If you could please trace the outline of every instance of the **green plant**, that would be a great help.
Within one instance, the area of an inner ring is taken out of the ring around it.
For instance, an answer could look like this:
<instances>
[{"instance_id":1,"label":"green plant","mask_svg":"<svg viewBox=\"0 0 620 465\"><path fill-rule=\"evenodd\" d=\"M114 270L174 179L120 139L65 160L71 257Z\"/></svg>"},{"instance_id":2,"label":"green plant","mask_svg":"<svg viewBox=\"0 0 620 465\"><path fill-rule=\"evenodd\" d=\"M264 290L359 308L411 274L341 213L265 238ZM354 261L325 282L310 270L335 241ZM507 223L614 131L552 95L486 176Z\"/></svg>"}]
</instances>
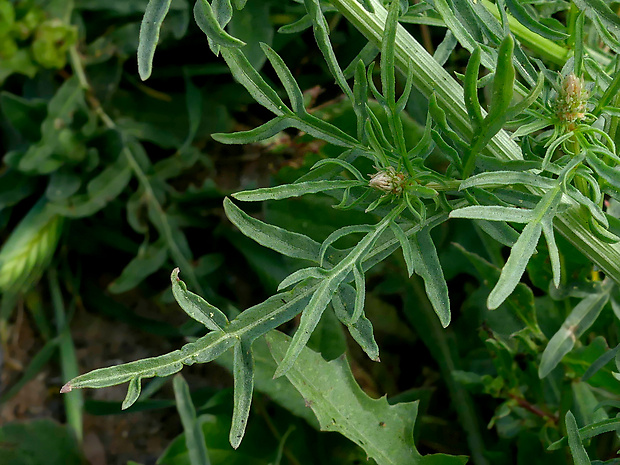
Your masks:
<instances>
[{"instance_id":1,"label":"green plant","mask_svg":"<svg viewBox=\"0 0 620 465\"><path fill-rule=\"evenodd\" d=\"M68 79L48 105L40 142L8 158L13 167L25 173L62 173L56 152L71 153L74 168L89 163L88 140L96 134L94 118L99 117L108 130L99 136L117 157L102 173L91 178L85 193L75 194L83 181L56 180L64 189L49 207L59 218L91 215L121 193L134 175L140 186L127 203L128 219L135 230L146 235L143 246L116 283L116 291L128 290L172 260L177 266L171 276L173 296L186 313L208 330L207 334L166 355L96 370L69 380L61 392L87 387L98 388L130 382L123 409L140 399L142 379L172 375L187 365L217 360L231 368L235 381L230 445L239 447L245 432L258 373L270 370L299 403L303 397L322 429L339 431L379 464L464 463L467 459L457 454L419 454L412 434L419 404L371 399L359 390L344 360L327 362L307 346L315 330L328 318L342 324L371 360L379 361L379 349L367 311L367 280L375 268L393 263L393 252L401 250L407 277L418 275L425 288L389 269L382 274L401 290L406 315L436 359L466 434L470 454L475 463L501 463L510 459L502 445L486 448L470 394L490 396L499 402L490 423L502 441L517 436L532 451L569 444L575 463L590 462L582 441L618 428L618 420L607 418L620 394L614 376L605 366L616 354L617 333L611 323L620 313L617 284L620 280L620 179L618 143L620 21L605 2L590 0L548 2L460 2L437 0L410 5L405 1L304 0L301 17L280 30L289 34L311 28L325 63L354 117L354 127L346 128L311 108L293 72L271 45L260 44L264 59L225 27L253 3L197 0L192 12L212 51L224 59L232 75L257 102L276 116L252 130L212 134L222 144L252 144L271 140L293 129L327 144L319 160L292 182L231 194L236 202L264 202L317 194L330 198L346 223L316 240L312 231L303 234L292 225L274 225L250 216L227 197L223 208L230 222L256 243L295 260L274 295L236 315L212 290L204 288L191 263L192 255L179 223L163 207L169 173L152 166L140 143L93 99L79 59L72 53L75 78ZM174 2L150 0L143 18L137 52L140 78L149 78L162 25ZM325 14L345 18L367 41L344 71L337 60ZM483 284L479 290L469 292L463 308L472 312L458 328L455 344L443 331L453 320L447 282L458 273L472 274ZM198 419L188 400L187 387L175 377L175 389L192 463L199 463L207 452L196 442ZM194 85L187 76L189 133L178 150L180 169L192 167L200 155L191 144L197 128ZM439 26L448 31L433 57L398 22ZM459 83L442 66L459 45L471 52ZM428 101L419 138L407 133L414 94ZM484 361L466 339L478 327L488 353ZM9 240L0 254L0 271L16 269L8 264L17 252ZM461 219L472 220L451 230L458 245L449 250L439 233ZM299 323L291 340L275 329L300 315ZM37 277L6 272L5 289ZM266 58L285 93L259 71ZM138 211L142 205L159 239L152 241ZM606 335L582 344L580 338L593 328ZM193 289L224 309L189 291L179 276L179 267ZM276 384L260 383L259 390L274 394ZM80 126L79 138L63 127ZM563 417L568 440L561 441ZM525 451L518 460L534 460ZM257 353L271 361L257 363ZM7 97L18 108L24 102ZM559 11L565 25L553 17ZM535 299L532 286L543 294ZM511 249L506 261L502 247ZM36 259L46 263L49 253ZM556 454L547 459L562 463Z\"/></svg>"}]
</instances>

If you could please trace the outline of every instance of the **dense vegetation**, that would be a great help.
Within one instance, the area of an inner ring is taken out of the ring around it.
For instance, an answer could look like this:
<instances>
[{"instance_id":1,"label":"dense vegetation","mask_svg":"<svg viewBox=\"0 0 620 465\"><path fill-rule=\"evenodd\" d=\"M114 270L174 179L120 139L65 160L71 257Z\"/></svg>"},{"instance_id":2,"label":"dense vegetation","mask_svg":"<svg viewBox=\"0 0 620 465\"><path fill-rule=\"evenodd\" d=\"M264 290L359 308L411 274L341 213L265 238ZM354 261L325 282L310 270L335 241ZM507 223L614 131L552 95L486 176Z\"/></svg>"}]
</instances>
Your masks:
<instances>
[{"instance_id":1,"label":"dense vegetation","mask_svg":"<svg viewBox=\"0 0 620 465\"><path fill-rule=\"evenodd\" d=\"M560 464L617 463L620 353L617 323L620 313L620 158L616 150L620 112L620 5L604 0L431 0L412 2L405 0L224 0L76 1L0 0L0 142L4 154L0 174L0 265L2 369L0 464L112 463L207 464ZM96 420L109 425L132 424L129 441L157 440L130 453L117 453L119 437L97 430ZM115 386L127 384L124 402Z\"/></svg>"}]
</instances>

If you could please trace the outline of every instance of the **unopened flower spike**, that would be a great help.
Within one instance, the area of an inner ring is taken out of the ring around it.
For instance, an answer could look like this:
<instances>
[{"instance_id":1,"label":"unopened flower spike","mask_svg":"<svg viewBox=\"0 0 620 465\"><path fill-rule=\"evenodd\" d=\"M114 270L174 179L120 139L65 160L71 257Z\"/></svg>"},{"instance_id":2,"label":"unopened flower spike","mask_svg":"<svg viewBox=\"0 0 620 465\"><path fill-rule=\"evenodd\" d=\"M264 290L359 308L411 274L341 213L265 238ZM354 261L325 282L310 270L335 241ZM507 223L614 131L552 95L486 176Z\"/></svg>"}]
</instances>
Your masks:
<instances>
[{"instance_id":1,"label":"unopened flower spike","mask_svg":"<svg viewBox=\"0 0 620 465\"><path fill-rule=\"evenodd\" d=\"M587 110L587 101L590 95L589 91L585 87L585 83L583 78L577 77L573 72L563 79L561 87L556 101L555 110L557 118L563 123L572 126L576 122L585 118Z\"/></svg>"}]
</instances>

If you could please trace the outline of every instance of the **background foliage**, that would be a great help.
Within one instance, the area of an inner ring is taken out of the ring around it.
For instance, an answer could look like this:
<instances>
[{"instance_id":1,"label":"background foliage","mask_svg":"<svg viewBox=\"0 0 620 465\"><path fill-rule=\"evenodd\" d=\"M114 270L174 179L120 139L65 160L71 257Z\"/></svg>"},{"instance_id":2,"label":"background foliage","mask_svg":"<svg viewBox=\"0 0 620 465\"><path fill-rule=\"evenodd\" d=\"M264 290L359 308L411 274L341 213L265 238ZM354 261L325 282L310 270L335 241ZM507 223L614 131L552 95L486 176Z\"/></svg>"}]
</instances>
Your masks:
<instances>
[{"instance_id":1,"label":"background foliage","mask_svg":"<svg viewBox=\"0 0 620 465\"><path fill-rule=\"evenodd\" d=\"M618 390L618 256L620 181L617 143L620 31L616 1L435 1L405 2L353 1L133 1L0 1L0 123L3 163L0 173L2 394L1 459L13 463L182 463L331 464L374 462L379 464L446 463L616 463ZM164 417L157 441L127 450L115 430L106 434L94 425L137 424L128 441L138 445ZM81 391L73 388L111 386L130 381L124 402L119 390ZM192 366L165 383L180 367L213 360L235 377L211 365ZM145 360L81 375L90 370L139 359Z\"/></svg>"}]
</instances>

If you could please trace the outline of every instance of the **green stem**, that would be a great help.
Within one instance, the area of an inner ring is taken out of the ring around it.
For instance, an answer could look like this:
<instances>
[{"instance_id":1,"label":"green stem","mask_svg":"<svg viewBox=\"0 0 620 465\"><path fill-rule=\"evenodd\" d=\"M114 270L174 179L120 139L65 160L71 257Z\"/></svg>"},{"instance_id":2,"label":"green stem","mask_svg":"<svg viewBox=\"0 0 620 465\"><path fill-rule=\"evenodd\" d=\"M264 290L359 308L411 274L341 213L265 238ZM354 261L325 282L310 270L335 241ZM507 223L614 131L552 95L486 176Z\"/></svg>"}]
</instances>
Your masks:
<instances>
[{"instance_id":1,"label":"green stem","mask_svg":"<svg viewBox=\"0 0 620 465\"><path fill-rule=\"evenodd\" d=\"M69 53L71 66L82 88L86 90L91 89L89 84L77 50L77 45L70 46Z\"/></svg>"},{"instance_id":2,"label":"green stem","mask_svg":"<svg viewBox=\"0 0 620 465\"><path fill-rule=\"evenodd\" d=\"M463 179L466 179L472 175L475 168L476 156L481 150L485 142L484 133L478 133L480 134L475 136L473 141L472 146L465 156L465 161L463 171Z\"/></svg>"}]
</instances>

